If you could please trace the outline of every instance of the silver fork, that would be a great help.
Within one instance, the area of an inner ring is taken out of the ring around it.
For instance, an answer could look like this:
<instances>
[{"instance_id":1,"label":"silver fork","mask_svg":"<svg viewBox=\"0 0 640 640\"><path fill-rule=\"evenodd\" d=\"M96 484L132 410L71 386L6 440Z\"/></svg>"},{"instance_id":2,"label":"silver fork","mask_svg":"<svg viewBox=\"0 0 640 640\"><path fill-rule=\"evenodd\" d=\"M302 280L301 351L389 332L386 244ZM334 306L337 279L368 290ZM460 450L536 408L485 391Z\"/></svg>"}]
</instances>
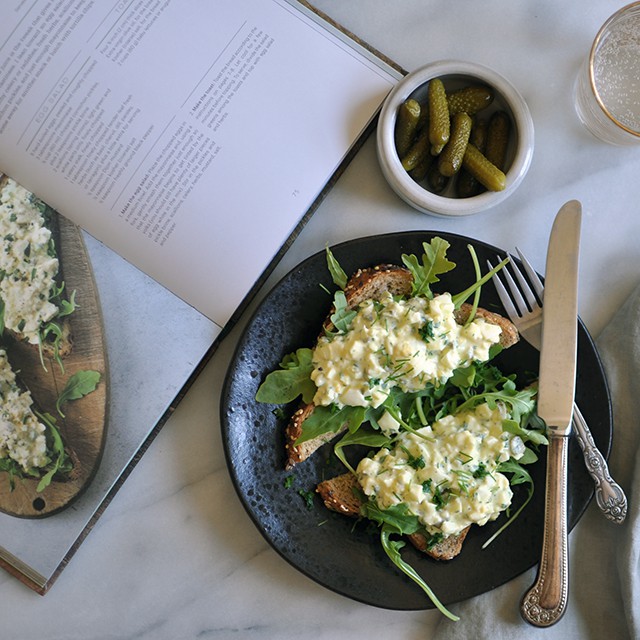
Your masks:
<instances>
[{"instance_id":1,"label":"silver fork","mask_svg":"<svg viewBox=\"0 0 640 640\"><path fill-rule=\"evenodd\" d=\"M504 268L492 278L501 301L510 319L518 329L521 336L539 351L541 342L542 303L544 288L536 272L517 247L516 250L528 278L522 274L511 255L508 269ZM618 524L624 521L627 511L627 500L623 490L611 477L606 460L596 446L591 433L578 406L574 404L573 419L576 436L584 456L586 467L595 484L595 495L598 506L608 519ZM505 288L500 275L502 275L507 284ZM517 284L510 272L514 274ZM490 269L494 267L488 262Z\"/></svg>"}]
</instances>

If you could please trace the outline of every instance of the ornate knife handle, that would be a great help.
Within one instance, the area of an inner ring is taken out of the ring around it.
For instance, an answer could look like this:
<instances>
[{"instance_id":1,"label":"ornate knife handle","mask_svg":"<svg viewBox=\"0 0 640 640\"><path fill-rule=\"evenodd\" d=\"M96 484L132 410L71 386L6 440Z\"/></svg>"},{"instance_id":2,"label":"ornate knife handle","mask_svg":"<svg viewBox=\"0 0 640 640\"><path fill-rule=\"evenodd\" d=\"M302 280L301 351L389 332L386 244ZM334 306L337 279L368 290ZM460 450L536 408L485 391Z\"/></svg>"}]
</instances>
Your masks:
<instances>
[{"instance_id":1,"label":"ornate knife handle","mask_svg":"<svg viewBox=\"0 0 640 640\"><path fill-rule=\"evenodd\" d=\"M567 516L567 463L568 437L551 436L547 450L547 468L545 514L542 553L535 583L525 595L521 604L521 614L525 621L539 627L547 627L557 622L565 612L568 599L568 539Z\"/></svg>"},{"instance_id":2,"label":"ornate knife handle","mask_svg":"<svg viewBox=\"0 0 640 640\"><path fill-rule=\"evenodd\" d=\"M627 499L621 487L611 478L606 460L596 446L592 436L578 407L574 404L573 422L577 440L583 452L587 470L595 482L595 496L597 504L605 516L616 524L620 524L625 520L627 512Z\"/></svg>"}]
</instances>

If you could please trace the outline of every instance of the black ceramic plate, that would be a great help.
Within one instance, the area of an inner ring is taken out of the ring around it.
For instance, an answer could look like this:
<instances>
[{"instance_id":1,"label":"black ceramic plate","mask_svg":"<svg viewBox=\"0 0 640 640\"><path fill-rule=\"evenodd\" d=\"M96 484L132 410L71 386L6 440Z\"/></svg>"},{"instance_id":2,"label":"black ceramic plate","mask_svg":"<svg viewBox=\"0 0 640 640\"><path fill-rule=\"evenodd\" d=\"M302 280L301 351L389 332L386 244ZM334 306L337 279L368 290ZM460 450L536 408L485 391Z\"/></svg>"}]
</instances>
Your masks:
<instances>
[{"instance_id":1,"label":"black ceramic plate","mask_svg":"<svg viewBox=\"0 0 640 640\"><path fill-rule=\"evenodd\" d=\"M336 592L370 605L399 610L430 609L433 605L419 588L395 568L382 550L376 529L327 510L316 495L310 508L299 492L313 492L317 482L345 471L333 458L330 444L290 472L284 472L284 418L274 416L272 405L260 405L254 401L255 392L267 373L276 369L283 356L302 346L313 346L332 299L320 286L335 290L326 266L324 251L304 261L280 281L263 301L248 324L230 366L222 398L221 419L227 459L231 475L241 501L259 530L279 554L313 580ZM446 605L484 593L508 581L537 563L541 547L544 504L544 462L543 458L531 469L536 488L535 497L514 524L484 551L481 546L503 519L480 528L472 527L460 555L450 562L436 562L407 545L402 556L414 567ZM437 235L451 243L448 256L458 267L443 277L433 290L457 293L474 281L475 276L467 244L472 243L482 265L505 253L500 249L456 235L422 231L384 235L350 241L331 248L346 273L385 262L400 264L402 252L422 256L422 243ZM579 329L577 400L601 451L608 455L612 434L610 399L600 360L588 333L581 323ZM577 442L571 439L568 500L570 528L578 522L593 494L593 484L587 472ZM538 368L538 352L523 341L500 354L498 363L504 372L525 376ZM482 288L481 306L504 313L491 283ZM515 501L524 497L516 487ZM290 416L294 406L286 408Z\"/></svg>"}]
</instances>

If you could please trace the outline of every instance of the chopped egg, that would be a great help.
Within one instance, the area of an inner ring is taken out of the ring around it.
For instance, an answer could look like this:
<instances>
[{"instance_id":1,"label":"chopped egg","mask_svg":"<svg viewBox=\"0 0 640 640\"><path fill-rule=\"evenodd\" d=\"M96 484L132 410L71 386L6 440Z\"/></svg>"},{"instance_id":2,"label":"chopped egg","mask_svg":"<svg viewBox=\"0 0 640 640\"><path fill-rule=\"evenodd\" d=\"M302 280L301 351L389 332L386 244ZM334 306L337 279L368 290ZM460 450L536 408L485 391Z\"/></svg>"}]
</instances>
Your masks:
<instances>
[{"instance_id":1,"label":"chopped egg","mask_svg":"<svg viewBox=\"0 0 640 640\"><path fill-rule=\"evenodd\" d=\"M58 312L57 306L50 302L51 293L56 287L55 279L59 268L59 262L50 252L51 231L46 228L42 212L45 206L28 191L10 179L0 193L0 297L4 305L4 322L7 329L21 335L33 344L39 343L39 330L42 324L53 318Z\"/></svg>"},{"instance_id":2,"label":"chopped egg","mask_svg":"<svg viewBox=\"0 0 640 640\"><path fill-rule=\"evenodd\" d=\"M512 494L507 477L497 471L498 465L512 457L519 459L524 454L524 446L519 436L503 431L502 422L509 416L501 403L494 408L484 403L468 411L446 416L414 433L404 432L397 436L392 450L381 449L372 456L361 459L355 473L365 494L373 499L382 510L403 503L431 534L456 535L472 524L483 525L499 516L511 504Z\"/></svg>"},{"instance_id":3,"label":"chopped egg","mask_svg":"<svg viewBox=\"0 0 640 640\"><path fill-rule=\"evenodd\" d=\"M397 300L387 292L380 301L369 300L361 304L349 329L345 334L320 338L313 354L314 369L311 376L317 388L313 402L317 405L324 405L378 407L385 401L391 388L397 386L406 393L422 389L429 383L436 385L446 382L457 368L488 359L490 347L499 341L501 328L478 317L466 325L457 324L454 314L455 308L450 294L446 293L430 299L419 297Z\"/></svg>"}]
</instances>

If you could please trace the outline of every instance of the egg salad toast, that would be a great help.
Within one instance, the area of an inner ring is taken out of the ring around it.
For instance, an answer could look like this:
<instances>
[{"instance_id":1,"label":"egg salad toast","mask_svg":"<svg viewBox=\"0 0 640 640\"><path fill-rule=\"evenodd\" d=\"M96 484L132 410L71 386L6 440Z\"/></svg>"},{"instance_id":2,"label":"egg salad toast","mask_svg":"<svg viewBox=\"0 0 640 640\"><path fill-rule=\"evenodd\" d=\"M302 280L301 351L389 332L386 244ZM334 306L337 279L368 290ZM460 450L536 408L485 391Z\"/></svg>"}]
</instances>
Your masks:
<instances>
[{"instance_id":1,"label":"egg salad toast","mask_svg":"<svg viewBox=\"0 0 640 640\"><path fill-rule=\"evenodd\" d=\"M362 303L368 300L380 301L386 296L410 296L413 284L413 275L409 269L393 265L380 265L372 268L358 270L349 280L344 290L347 311L355 309ZM318 448L344 431L347 425L342 425L337 432L324 433L310 439L300 442L304 423L313 413L315 406L313 401L303 405L294 414L285 431L287 456L286 468L290 469L307 458ZM498 343L506 349L519 341L518 329L509 320L500 315L481 308L473 309L472 305L463 302L459 308L453 310L453 318L460 327L464 326L472 313L486 322L500 328ZM324 331L332 331L331 314L324 323ZM336 312L334 307L332 314Z\"/></svg>"},{"instance_id":2,"label":"egg salad toast","mask_svg":"<svg viewBox=\"0 0 640 640\"><path fill-rule=\"evenodd\" d=\"M43 368L47 357L53 359L64 371L63 358L69 355L73 349L69 316L75 310L74 293L67 297L61 277L60 262L57 249L57 214L14 180L0 174L0 470L8 473L11 488L16 478L35 478L39 480L38 491L42 490L54 479L68 479L77 464L72 450L63 443L54 417L39 410L30 392L16 374L9 360L7 347L12 340L22 342L38 350Z\"/></svg>"},{"instance_id":3,"label":"egg salad toast","mask_svg":"<svg viewBox=\"0 0 640 640\"><path fill-rule=\"evenodd\" d=\"M39 349L41 353L59 361L72 351L72 342L69 318L75 307L73 292L68 299L60 275L60 264L56 249L57 229L57 215L30 192L10 178L3 175L0 179L0 328L14 339L24 341Z\"/></svg>"},{"instance_id":4,"label":"egg salad toast","mask_svg":"<svg viewBox=\"0 0 640 640\"><path fill-rule=\"evenodd\" d=\"M302 403L285 427L286 469L291 470L329 441L334 441L333 452L349 472L319 483L316 490L329 510L378 524L383 548L395 565L415 581L446 616L452 617L421 577L403 561L399 551L405 537L418 549L437 560L451 560L460 553L471 525L484 526L511 508L513 484L527 484L528 497L493 537L509 525L533 496L532 479L523 466L537 460L536 447L547 443L542 424L535 422L535 386L517 389L514 376L506 376L492 363L495 355L519 342L518 330L508 319L478 306L480 289L506 261L483 276L470 246L477 281L459 294L433 292L430 287L456 266L445 257L449 244L437 236L423 246L424 256L402 255L403 266L386 264L358 271L348 279L327 248L327 263L337 286L332 309L313 348L301 348L283 359L279 370L269 373L256 393L256 401L288 404L300 396Z\"/></svg>"}]
</instances>

